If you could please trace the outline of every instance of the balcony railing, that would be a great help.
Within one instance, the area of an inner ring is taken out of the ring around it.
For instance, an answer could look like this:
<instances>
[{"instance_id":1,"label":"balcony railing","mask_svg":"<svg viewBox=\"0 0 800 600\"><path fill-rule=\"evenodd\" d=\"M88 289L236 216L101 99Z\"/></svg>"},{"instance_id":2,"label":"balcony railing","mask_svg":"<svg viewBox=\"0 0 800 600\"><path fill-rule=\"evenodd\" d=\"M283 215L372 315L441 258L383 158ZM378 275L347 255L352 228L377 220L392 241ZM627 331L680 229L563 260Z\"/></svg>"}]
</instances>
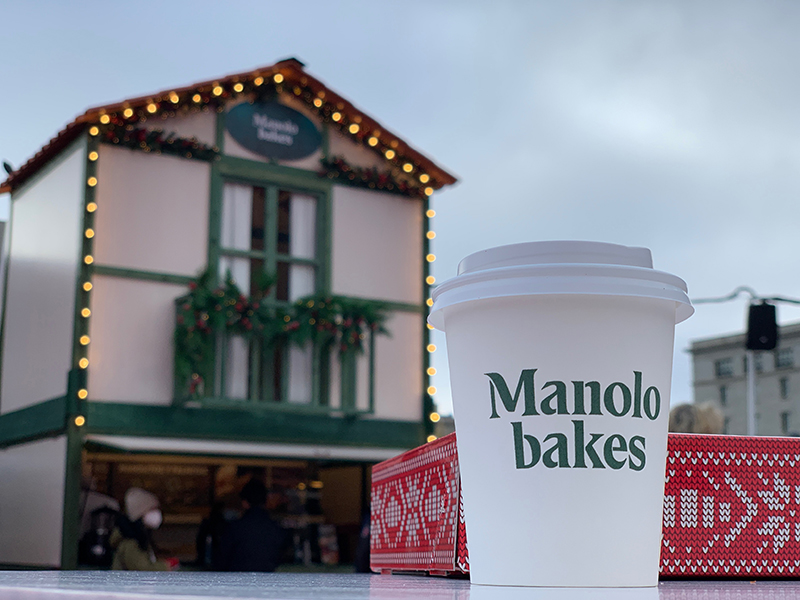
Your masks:
<instances>
[{"instance_id":1,"label":"balcony railing","mask_svg":"<svg viewBox=\"0 0 800 600\"><path fill-rule=\"evenodd\" d=\"M187 295L176 299L174 402L179 404L196 403L206 406L222 405L283 410L326 412L348 414L372 412L374 404L375 366L375 337L384 332L385 310L379 303L342 297L320 295L304 298L290 304L269 300L268 291L246 298L231 281L220 287L212 288L200 278Z\"/></svg>"}]
</instances>

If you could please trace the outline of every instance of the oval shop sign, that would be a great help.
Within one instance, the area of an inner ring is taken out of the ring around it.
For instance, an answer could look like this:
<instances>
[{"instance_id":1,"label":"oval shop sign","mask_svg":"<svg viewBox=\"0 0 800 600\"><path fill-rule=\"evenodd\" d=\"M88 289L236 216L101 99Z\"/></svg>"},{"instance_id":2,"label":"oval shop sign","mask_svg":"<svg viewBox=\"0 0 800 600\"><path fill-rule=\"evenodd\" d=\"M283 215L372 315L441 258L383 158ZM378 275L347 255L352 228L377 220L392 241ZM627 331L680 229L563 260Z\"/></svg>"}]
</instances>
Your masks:
<instances>
[{"instance_id":1,"label":"oval shop sign","mask_svg":"<svg viewBox=\"0 0 800 600\"><path fill-rule=\"evenodd\" d=\"M258 103L251 104L246 102L232 108L226 115L226 128L233 138L246 149L265 157L275 159L294 160L306 157L314 153L321 146L321 134L309 119L297 111L276 102Z\"/></svg>"}]
</instances>

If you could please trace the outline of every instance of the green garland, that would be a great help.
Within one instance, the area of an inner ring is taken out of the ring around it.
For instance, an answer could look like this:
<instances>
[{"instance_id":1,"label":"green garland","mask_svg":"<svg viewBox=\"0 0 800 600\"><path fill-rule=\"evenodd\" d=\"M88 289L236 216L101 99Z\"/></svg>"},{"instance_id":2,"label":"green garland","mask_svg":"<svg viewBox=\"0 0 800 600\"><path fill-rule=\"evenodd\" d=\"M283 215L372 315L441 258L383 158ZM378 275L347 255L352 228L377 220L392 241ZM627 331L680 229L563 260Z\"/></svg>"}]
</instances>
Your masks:
<instances>
[{"instance_id":1,"label":"green garland","mask_svg":"<svg viewBox=\"0 0 800 600\"><path fill-rule=\"evenodd\" d=\"M319 175L350 186L379 190L407 196L423 198L427 197L422 189L410 185L406 182L397 178L391 173L379 172L375 167L369 168L352 166L340 157L333 157L329 159L321 159L323 170Z\"/></svg>"},{"instance_id":2,"label":"green garland","mask_svg":"<svg viewBox=\"0 0 800 600\"><path fill-rule=\"evenodd\" d=\"M199 142L194 138L182 138L173 133L166 134L160 129L137 128L131 125L125 125L121 123L112 122L110 125L102 126L100 141L146 152L159 153L206 161L214 161L219 155L219 149Z\"/></svg>"},{"instance_id":3,"label":"green garland","mask_svg":"<svg viewBox=\"0 0 800 600\"><path fill-rule=\"evenodd\" d=\"M215 345L218 333L262 340L268 347L281 343L302 346L312 343L317 347L329 349L336 346L341 354L364 351L364 343L369 333L389 334L384 325L387 317L386 308L380 303L321 294L304 297L287 308L278 308L265 301L276 281L276 277L262 274L254 281L256 292L250 297L246 297L228 274L224 284L215 288L211 287L211 278L208 271L189 285L189 293L176 301L177 309L174 339L175 349L175 373L181 395L196 398L208 395L204 389L205 382L210 379L215 367Z\"/></svg>"}]
</instances>

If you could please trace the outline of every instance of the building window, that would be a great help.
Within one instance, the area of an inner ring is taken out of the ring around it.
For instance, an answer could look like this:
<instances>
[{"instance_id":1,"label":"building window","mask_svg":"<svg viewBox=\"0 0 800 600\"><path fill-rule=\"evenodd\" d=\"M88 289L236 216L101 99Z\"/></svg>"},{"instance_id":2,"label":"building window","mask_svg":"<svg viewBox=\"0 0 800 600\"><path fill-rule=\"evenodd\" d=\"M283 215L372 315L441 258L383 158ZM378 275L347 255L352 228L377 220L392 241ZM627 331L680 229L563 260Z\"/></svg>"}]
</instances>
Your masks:
<instances>
[{"instance_id":1,"label":"building window","mask_svg":"<svg viewBox=\"0 0 800 600\"><path fill-rule=\"evenodd\" d=\"M790 412L780 412L781 431L784 435L788 434L789 428L789 420Z\"/></svg>"},{"instance_id":2,"label":"building window","mask_svg":"<svg viewBox=\"0 0 800 600\"><path fill-rule=\"evenodd\" d=\"M782 377L779 381L780 393L780 397L783 399L788 399L789 395L789 377Z\"/></svg>"},{"instance_id":3,"label":"building window","mask_svg":"<svg viewBox=\"0 0 800 600\"><path fill-rule=\"evenodd\" d=\"M719 387L719 397L720 405L722 406L726 406L727 404L727 386L723 385Z\"/></svg>"},{"instance_id":4,"label":"building window","mask_svg":"<svg viewBox=\"0 0 800 600\"><path fill-rule=\"evenodd\" d=\"M775 353L775 364L776 368L792 368L794 363L793 358L793 350L791 347L778 349Z\"/></svg>"},{"instance_id":5,"label":"building window","mask_svg":"<svg viewBox=\"0 0 800 600\"><path fill-rule=\"evenodd\" d=\"M718 360L714 362L715 370L715 374L717 378L722 378L729 377L733 376L733 358L725 358Z\"/></svg>"},{"instance_id":6,"label":"building window","mask_svg":"<svg viewBox=\"0 0 800 600\"><path fill-rule=\"evenodd\" d=\"M255 294L263 286L265 277L277 277L270 293L264 300L278 306L287 306L299 298L314 294L319 288L321 261L317 258L318 198L314 195L270 185L254 185L226 182L223 187L218 272L221 281L229 273L244 294ZM232 336L219 341L221 348L217 368L217 394L228 399L262 400L303 404L313 403L316 390L312 390L314 356L311 344L304 347L266 347L243 337Z\"/></svg>"}]
</instances>

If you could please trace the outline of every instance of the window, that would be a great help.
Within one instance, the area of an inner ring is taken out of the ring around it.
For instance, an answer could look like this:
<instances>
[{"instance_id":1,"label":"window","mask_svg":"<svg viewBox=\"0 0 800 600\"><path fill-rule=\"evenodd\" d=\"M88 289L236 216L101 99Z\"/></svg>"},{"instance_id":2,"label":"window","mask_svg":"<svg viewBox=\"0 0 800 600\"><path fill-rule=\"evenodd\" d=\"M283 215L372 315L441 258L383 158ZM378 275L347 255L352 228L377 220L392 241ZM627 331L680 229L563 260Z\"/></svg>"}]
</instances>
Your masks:
<instances>
[{"instance_id":1,"label":"window","mask_svg":"<svg viewBox=\"0 0 800 600\"><path fill-rule=\"evenodd\" d=\"M727 387L723 385L719 387L719 397L720 405L722 406L726 406L727 404Z\"/></svg>"},{"instance_id":2,"label":"window","mask_svg":"<svg viewBox=\"0 0 800 600\"><path fill-rule=\"evenodd\" d=\"M321 264L318 258L317 242L318 220L318 199L316 195L269 185L257 186L226 181L223 188L218 273L222 281L229 272L243 293L251 295L259 291L265 276L276 276L277 280L265 302L286 305L302 297L315 293L319 286ZM239 337L229 337L218 342L223 352L218 352L216 393L224 398L259 400L305 404L312 403L317 392L313 389L313 347L264 347L258 342Z\"/></svg>"},{"instance_id":3,"label":"window","mask_svg":"<svg viewBox=\"0 0 800 600\"><path fill-rule=\"evenodd\" d=\"M789 395L789 377L782 377L779 381L780 393L780 397L783 399L788 399Z\"/></svg>"},{"instance_id":4,"label":"window","mask_svg":"<svg viewBox=\"0 0 800 600\"><path fill-rule=\"evenodd\" d=\"M714 365L715 369L715 376L718 378L722 378L729 377L733 376L733 358L725 358L715 361Z\"/></svg>"},{"instance_id":5,"label":"window","mask_svg":"<svg viewBox=\"0 0 800 600\"><path fill-rule=\"evenodd\" d=\"M790 347L786 348L781 348L775 351L775 368L789 368L793 367L793 349Z\"/></svg>"},{"instance_id":6,"label":"window","mask_svg":"<svg viewBox=\"0 0 800 600\"><path fill-rule=\"evenodd\" d=\"M789 428L789 420L790 412L780 412L781 431L784 435L788 434Z\"/></svg>"}]
</instances>

